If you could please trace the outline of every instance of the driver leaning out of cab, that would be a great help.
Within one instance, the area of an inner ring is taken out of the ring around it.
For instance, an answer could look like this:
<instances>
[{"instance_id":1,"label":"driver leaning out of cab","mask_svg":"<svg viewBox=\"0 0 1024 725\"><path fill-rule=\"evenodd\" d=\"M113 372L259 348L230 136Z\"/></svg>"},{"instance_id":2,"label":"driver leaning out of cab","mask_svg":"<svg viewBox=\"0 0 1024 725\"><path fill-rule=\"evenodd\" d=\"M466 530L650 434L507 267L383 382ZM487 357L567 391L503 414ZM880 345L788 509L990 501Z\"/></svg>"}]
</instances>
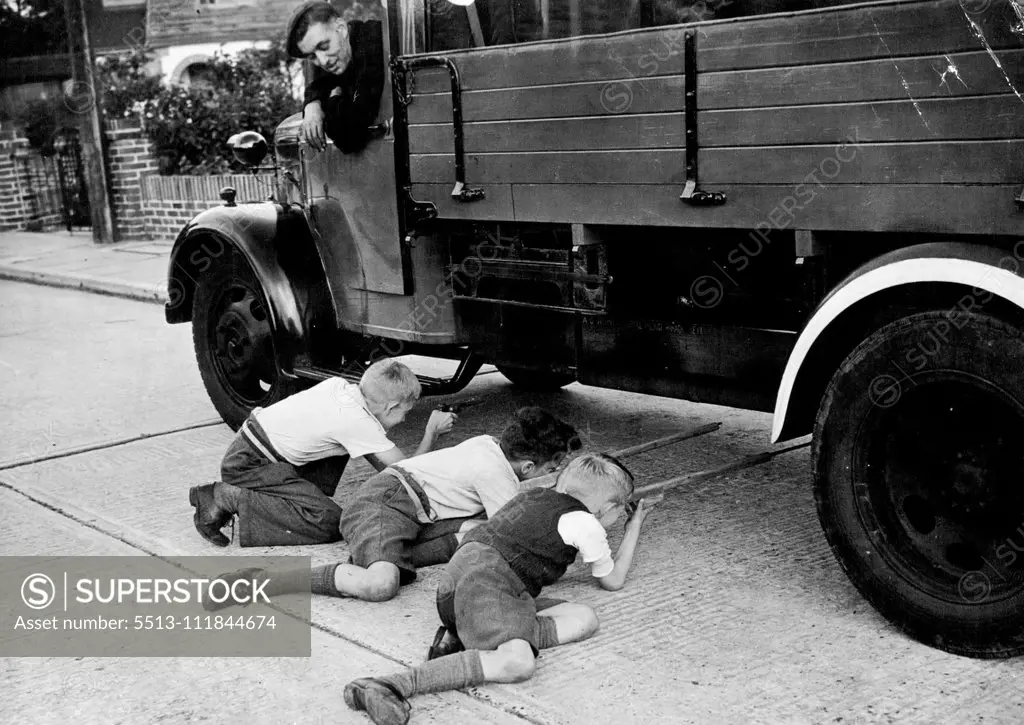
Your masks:
<instances>
[{"instance_id":1,"label":"driver leaning out of cab","mask_svg":"<svg viewBox=\"0 0 1024 725\"><path fill-rule=\"evenodd\" d=\"M369 128L376 121L385 78L382 23L374 20L345 22L338 11L324 0L303 3L293 14L287 28L287 50L290 56L311 61L314 75L305 90L300 140L322 152L326 147L325 135L345 154L363 149L371 135Z\"/></svg>"}]
</instances>

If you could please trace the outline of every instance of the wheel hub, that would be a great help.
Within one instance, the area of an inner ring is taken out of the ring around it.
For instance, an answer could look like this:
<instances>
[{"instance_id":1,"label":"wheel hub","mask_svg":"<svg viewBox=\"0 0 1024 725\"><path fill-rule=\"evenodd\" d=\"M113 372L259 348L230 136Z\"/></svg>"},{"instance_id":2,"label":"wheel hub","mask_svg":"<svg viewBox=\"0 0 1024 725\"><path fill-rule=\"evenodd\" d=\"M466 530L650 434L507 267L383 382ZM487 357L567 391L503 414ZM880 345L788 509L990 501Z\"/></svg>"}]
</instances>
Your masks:
<instances>
[{"instance_id":1,"label":"wheel hub","mask_svg":"<svg viewBox=\"0 0 1024 725\"><path fill-rule=\"evenodd\" d=\"M260 298L252 290L245 287L233 287L226 290L221 297L216 313L212 318L215 322L213 331L216 362L222 377L228 384L233 394L243 402L250 405L258 403L272 386L276 373L274 365L269 320Z\"/></svg>"},{"instance_id":2,"label":"wheel hub","mask_svg":"<svg viewBox=\"0 0 1024 725\"><path fill-rule=\"evenodd\" d=\"M218 345L217 349L224 360L238 367L246 367L251 362L253 351L253 338L254 332L253 325L233 310L228 310L223 316L217 327Z\"/></svg>"},{"instance_id":3,"label":"wheel hub","mask_svg":"<svg viewBox=\"0 0 1024 725\"><path fill-rule=\"evenodd\" d=\"M862 519L892 564L907 579L938 596L953 600L964 577L981 573L992 583L989 598L1006 596L1024 586L1024 559L1006 557L1000 548L1024 521L1024 461L1020 441L1024 441L1024 414L1019 404L1003 391L966 376L936 374L917 380L892 408L877 410L863 468L867 479L857 501Z\"/></svg>"}]
</instances>

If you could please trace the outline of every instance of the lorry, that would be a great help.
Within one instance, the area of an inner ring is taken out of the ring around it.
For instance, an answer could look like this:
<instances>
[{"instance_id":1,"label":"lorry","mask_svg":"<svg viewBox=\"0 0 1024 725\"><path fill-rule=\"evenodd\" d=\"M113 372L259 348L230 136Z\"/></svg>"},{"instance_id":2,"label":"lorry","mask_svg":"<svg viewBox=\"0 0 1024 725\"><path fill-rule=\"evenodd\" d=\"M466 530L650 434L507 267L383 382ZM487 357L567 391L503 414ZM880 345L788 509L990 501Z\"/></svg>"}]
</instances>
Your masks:
<instances>
[{"instance_id":1,"label":"lorry","mask_svg":"<svg viewBox=\"0 0 1024 725\"><path fill-rule=\"evenodd\" d=\"M225 205L202 212L184 227L171 250L166 319L191 324L198 363L208 394L225 421L236 428L251 410L332 375L356 379L369 363L386 356L417 354L459 361L451 378L421 378L425 394L456 393L488 362L516 385L541 391L578 383L774 413L773 443L812 434L812 478L820 522L840 565L863 596L896 627L925 644L974 658L1010 657L1024 652L1024 213L1024 8L1014 0L717 0L713 2L533 0L467 2L390 0L380 6L387 80L371 141L358 153L313 150L299 141L300 114L282 121L273 138L276 187L271 199L241 204L225 189ZM248 135L235 151L257 168L269 145ZM500 7L513 9L504 30L496 27Z\"/></svg>"}]
</instances>

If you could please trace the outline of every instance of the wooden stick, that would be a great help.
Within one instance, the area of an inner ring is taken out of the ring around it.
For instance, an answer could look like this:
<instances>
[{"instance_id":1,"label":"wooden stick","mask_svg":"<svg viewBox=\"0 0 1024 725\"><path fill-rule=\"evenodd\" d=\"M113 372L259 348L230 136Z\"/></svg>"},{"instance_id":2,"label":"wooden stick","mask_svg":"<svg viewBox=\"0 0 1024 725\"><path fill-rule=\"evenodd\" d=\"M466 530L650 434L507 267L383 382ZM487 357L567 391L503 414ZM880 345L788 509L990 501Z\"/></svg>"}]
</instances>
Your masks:
<instances>
[{"instance_id":1,"label":"wooden stick","mask_svg":"<svg viewBox=\"0 0 1024 725\"><path fill-rule=\"evenodd\" d=\"M716 431L721 427L722 422L716 422L686 431L681 432L612 452L611 455L617 458L624 458L640 454L681 441Z\"/></svg>"},{"instance_id":2,"label":"wooden stick","mask_svg":"<svg viewBox=\"0 0 1024 725\"><path fill-rule=\"evenodd\" d=\"M636 501L651 493L666 491L679 485L685 483L693 484L716 478L723 475L762 464L781 454L808 447L811 442L807 442L776 450L765 452L744 458L722 466L704 471L678 476L635 489L631 500Z\"/></svg>"},{"instance_id":3,"label":"wooden stick","mask_svg":"<svg viewBox=\"0 0 1024 725\"><path fill-rule=\"evenodd\" d=\"M657 439L611 452L610 455L621 459L660 448L668 445L716 431L722 426L721 422L708 424L689 430L676 433ZM552 473L522 482L520 489L551 486L557 477L558 473Z\"/></svg>"}]
</instances>

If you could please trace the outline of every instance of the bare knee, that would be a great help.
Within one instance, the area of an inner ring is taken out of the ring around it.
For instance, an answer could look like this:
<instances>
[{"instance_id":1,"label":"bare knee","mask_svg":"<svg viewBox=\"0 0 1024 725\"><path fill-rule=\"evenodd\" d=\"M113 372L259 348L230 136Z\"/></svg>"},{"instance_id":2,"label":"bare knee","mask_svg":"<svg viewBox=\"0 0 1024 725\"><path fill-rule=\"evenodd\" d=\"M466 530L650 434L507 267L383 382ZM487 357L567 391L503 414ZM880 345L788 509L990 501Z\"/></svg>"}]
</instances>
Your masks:
<instances>
[{"instance_id":1,"label":"bare knee","mask_svg":"<svg viewBox=\"0 0 1024 725\"><path fill-rule=\"evenodd\" d=\"M587 605L574 603L562 603L541 611L540 616L555 619L559 645L586 639L596 634L599 628L599 620L595 611Z\"/></svg>"},{"instance_id":2,"label":"bare knee","mask_svg":"<svg viewBox=\"0 0 1024 725\"><path fill-rule=\"evenodd\" d=\"M600 624L596 613L591 607L584 605L578 605L578 611L574 613L579 624L580 630L580 639L585 639L593 636L598 631Z\"/></svg>"},{"instance_id":3,"label":"bare knee","mask_svg":"<svg viewBox=\"0 0 1024 725\"><path fill-rule=\"evenodd\" d=\"M398 594L400 587L400 578L398 569L393 565L379 566L380 563L376 563L367 568L368 576L365 583L364 594L363 598L368 601L380 602L390 600Z\"/></svg>"},{"instance_id":4,"label":"bare knee","mask_svg":"<svg viewBox=\"0 0 1024 725\"><path fill-rule=\"evenodd\" d=\"M523 640L517 640L503 645L494 653L498 655L496 677L496 681L509 683L525 681L531 678L536 670L536 659L529 644Z\"/></svg>"}]
</instances>

